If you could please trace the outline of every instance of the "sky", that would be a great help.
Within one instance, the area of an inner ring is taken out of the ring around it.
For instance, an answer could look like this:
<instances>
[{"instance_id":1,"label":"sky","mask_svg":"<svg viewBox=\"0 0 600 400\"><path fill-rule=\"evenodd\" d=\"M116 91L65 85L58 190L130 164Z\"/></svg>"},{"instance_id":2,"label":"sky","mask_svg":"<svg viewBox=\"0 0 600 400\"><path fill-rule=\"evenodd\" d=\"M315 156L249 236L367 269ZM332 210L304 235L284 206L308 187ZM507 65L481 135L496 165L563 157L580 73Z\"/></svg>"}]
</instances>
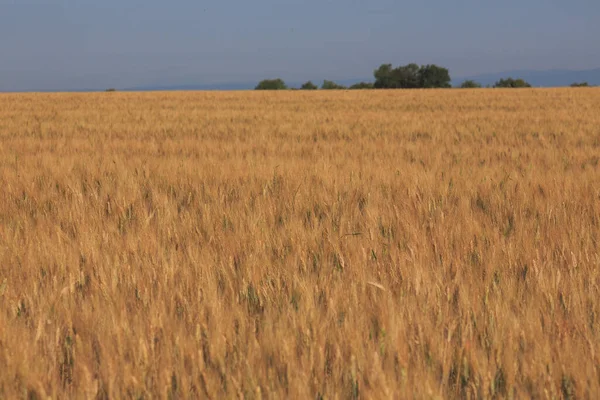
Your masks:
<instances>
[{"instance_id":1,"label":"sky","mask_svg":"<svg viewBox=\"0 0 600 400\"><path fill-rule=\"evenodd\" d=\"M174 0L0 0L0 91L57 90L72 90L237 82L254 82L264 78L280 77L289 82L356 79L372 79L372 71L381 64L433 63L449 68L452 77L525 69L588 69L600 67L600 0L506 0L495 2L476 0L429 0L405 2L398 0Z\"/></svg>"}]
</instances>

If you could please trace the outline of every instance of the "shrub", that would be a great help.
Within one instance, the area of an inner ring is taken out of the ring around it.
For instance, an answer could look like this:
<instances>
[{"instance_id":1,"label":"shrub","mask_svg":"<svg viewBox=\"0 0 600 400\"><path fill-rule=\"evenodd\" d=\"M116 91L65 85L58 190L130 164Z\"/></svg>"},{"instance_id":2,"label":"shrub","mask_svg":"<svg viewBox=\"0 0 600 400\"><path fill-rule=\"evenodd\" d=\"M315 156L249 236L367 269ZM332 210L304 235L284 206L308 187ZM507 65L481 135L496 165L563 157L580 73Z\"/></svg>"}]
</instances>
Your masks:
<instances>
[{"instance_id":1,"label":"shrub","mask_svg":"<svg viewBox=\"0 0 600 400\"><path fill-rule=\"evenodd\" d=\"M495 83L494 87L497 88L530 88L531 86L529 83L524 80L520 78L519 79L515 79L508 77L510 78L505 79L501 79Z\"/></svg>"},{"instance_id":2,"label":"shrub","mask_svg":"<svg viewBox=\"0 0 600 400\"><path fill-rule=\"evenodd\" d=\"M473 80L465 80L460 86L460 88L481 88L482 86L481 84Z\"/></svg>"},{"instance_id":3,"label":"shrub","mask_svg":"<svg viewBox=\"0 0 600 400\"><path fill-rule=\"evenodd\" d=\"M346 87L342 85L340 85L332 81L326 80L324 80L323 85L322 83L321 89L328 90L335 90L346 89Z\"/></svg>"},{"instance_id":4,"label":"shrub","mask_svg":"<svg viewBox=\"0 0 600 400\"><path fill-rule=\"evenodd\" d=\"M276 78L278 79L266 79L261 81L255 88L255 90L285 90L287 89L287 85L285 83L282 79Z\"/></svg>"},{"instance_id":5,"label":"shrub","mask_svg":"<svg viewBox=\"0 0 600 400\"><path fill-rule=\"evenodd\" d=\"M313 81L308 81L308 82L303 83L300 89L303 90L317 90L318 88L319 87L312 82Z\"/></svg>"},{"instance_id":6,"label":"shrub","mask_svg":"<svg viewBox=\"0 0 600 400\"><path fill-rule=\"evenodd\" d=\"M349 89L355 90L356 89L372 89L374 88L374 84L369 82L361 82L350 86Z\"/></svg>"}]
</instances>

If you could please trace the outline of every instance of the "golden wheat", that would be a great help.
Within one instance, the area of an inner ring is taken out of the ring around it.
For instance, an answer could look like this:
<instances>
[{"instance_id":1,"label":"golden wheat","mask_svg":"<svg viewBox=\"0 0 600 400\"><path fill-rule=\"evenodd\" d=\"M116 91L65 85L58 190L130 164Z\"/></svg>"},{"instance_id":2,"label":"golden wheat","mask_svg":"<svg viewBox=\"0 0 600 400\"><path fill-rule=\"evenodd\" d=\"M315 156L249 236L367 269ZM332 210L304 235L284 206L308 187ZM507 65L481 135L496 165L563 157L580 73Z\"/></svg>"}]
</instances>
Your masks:
<instances>
[{"instance_id":1,"label":"golden wheat","mask_svg":"<svg viewBox=\"0 0 600 400\"><path fill-rule=\"evenodd\" d=\"M600 90L596 89L469 90L243 93L3 94L0 102L0 398L417 398L598 398L600 394Z\"/></svg>"}]
</instances>

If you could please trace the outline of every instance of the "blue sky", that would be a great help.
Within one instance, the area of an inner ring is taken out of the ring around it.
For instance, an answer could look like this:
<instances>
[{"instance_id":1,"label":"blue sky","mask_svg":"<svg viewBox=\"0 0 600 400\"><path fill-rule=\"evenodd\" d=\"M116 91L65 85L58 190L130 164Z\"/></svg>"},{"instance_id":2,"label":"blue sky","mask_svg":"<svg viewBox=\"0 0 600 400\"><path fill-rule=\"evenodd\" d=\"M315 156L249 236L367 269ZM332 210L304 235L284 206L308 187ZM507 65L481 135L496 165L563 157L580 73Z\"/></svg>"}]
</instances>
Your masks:
<instances>
[{"instance_id":1,"label":"blue sky","mask_svg":"<svg viewBox=\"0 0 600 400\"><path fill-rule=\"evenodd\" d=\"M333 79L371 78L373 69L381 64L434 63L449 67L452 77L519 69L583 69L600 67L600 0L506 0L494 3L478 0L430 0L403 2L396 0L218 0L204 1L180 0L171 2L151 0L0 0L0 90L50 90L230 82L253 82L265 77L280 77L289 81Z\"/></svg>"}]
</instances>

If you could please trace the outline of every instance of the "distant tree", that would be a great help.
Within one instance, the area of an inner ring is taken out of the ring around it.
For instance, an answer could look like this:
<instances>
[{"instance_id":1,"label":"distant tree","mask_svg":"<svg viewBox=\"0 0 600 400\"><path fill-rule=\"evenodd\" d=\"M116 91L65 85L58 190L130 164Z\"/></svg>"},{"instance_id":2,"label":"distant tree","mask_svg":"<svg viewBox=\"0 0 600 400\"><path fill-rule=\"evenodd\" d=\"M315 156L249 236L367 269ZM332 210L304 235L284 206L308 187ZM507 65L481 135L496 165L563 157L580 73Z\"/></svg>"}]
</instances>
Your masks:
<instances>
[{"instance_id":1,"label":"distant tree","mask_svg":"<svg viewBox=\"0 0 600 400\"><path fill-rule=\"evenodd\" d=\"M482 86L481 84L473 80L465 80L460 86L460 88L481 88Z\"/></svg>"},{"instance_id":2,"label":"distant tree","mask_svg":"<svg viewBox=\"0 0 600 400\"><path fill-rule=\"evenodd\" d=\"M447 69L433 64L419 67L417 64L412 63L407 65L393 68L391 64L382 64L379 68L374 71L375 82L373 87L386 89L397 88L447 88L451 87L450 82L451 80Z\"/></svg>"},{"instance_id":3,"label":"distant tree","mask_svg":"<svg viewBox=\"0 0 600 400\"><path fill-rule=\"evenodd\" d=\"M355 90L358 89L372 89L374 88L374 84L369 82L359 82L361 83L357 83L350 86L349 89Z\"/></svg>"},{"instance_id":4,"label":"distant tree","mask_svg":"<svg viewBox=\"0 0 600 400\"><path fill-rule=\"evenodd\" d=\"M448 69L431 64L429 65L421 66L418 72L419 80L419 87L424 88L451 88L451 81Z\"/></svg>"},{"instance_id":5,"label":"distant tree","mask_svg":"<svg viewBox=\"0 0 600 400\"><path fill-rule=\"evenodd\" d=\"M414 64L393 68L391 64L383 64L374 72L375 81L374 86L376 88L390 89L399 88L415 88L419 87L419 74L418 76L419 69L418 65Z\"/></svg>"},{"instance_id":6,"label":"distant tree","mask_svg":"<svg viewBox=\"0 0 600 400\"><path fill-rule=\"evenodd\" d=\"M412 63L405 66L398 67L392 71L392 78L397 88L405 88L409 89L414 88L421 88L420 67L416 64Z\"/></svg>"},{"instance_id":7,"label":"distant tree","mask_svg":"<svg viewBox=\"0 0 600 400\"><path fill-rule=\"evenodd\" d=\"M392 88L397 86L392 76L393 70L392 64L382 64L379 68L374 71L375 82L374 85L375 88Z\"/></svg>"},{"instance_id":8,"label":"distant tree","mask_svg":"<svg viewBox=\"0 0 600 400\"><path fill-rule=\"evenodd\" d=\"M326 80L324 80L323 85L322 83L321 89L328 90L335 90L346 89L346 87L342 85L338 85L338 84L332 81Z\"/></svg>"},{"instance_id":9,"label":"distant tree","mask_svg":"<svg viewBox=\"0 0 600 400\"><path fill-rule=\"evenodd\" d=\"M285 83L282 79L276 78L278 79L270 79L262 80L255 88L255 90L285 90L287 89L287 85Z\"/></svg>"},{"instance_id":10,"label":"distant tree","mask_svg":"<svg viewBox=\"0 0 600 400\"><path fill-rule=\"evenodd\" d=\"M114 92L117 90L114 88L110 88L106 89L106 92Z\"/></svg>"},{"instance_id":11,"label":"distant tree","mask_svg":"<svg viewBox=\"0 0 600 400\"><path fill-rule=\"evenodd\" d=\"M303 90L317 90L318 88L319 87L312 82L313 81L308 81L308 82L303 83L300 89Z\"/></svg>"},{"instance_id":12,"label":"distant tree","mask_svg":"<svg viewBox=\"0 0 600 400\"><path fill-rule=\"evenodd\" d=\"M569 86L574 87L589 87L589 86L588 82L581 82L579 83L573 83Z\"/></svg>"},{"instance_id":13,"label":"distant tree","mask_svg":"<svg viewBox=\"0 0 600 400\"><path fill-rule=\"evenodd\" d=\"M528 88L532 86L527 82L522 79L515 79L508 77L510 78L505 79L501 79L495 83L494 87L497 88Z\"/></svg>"}]
</instances>

